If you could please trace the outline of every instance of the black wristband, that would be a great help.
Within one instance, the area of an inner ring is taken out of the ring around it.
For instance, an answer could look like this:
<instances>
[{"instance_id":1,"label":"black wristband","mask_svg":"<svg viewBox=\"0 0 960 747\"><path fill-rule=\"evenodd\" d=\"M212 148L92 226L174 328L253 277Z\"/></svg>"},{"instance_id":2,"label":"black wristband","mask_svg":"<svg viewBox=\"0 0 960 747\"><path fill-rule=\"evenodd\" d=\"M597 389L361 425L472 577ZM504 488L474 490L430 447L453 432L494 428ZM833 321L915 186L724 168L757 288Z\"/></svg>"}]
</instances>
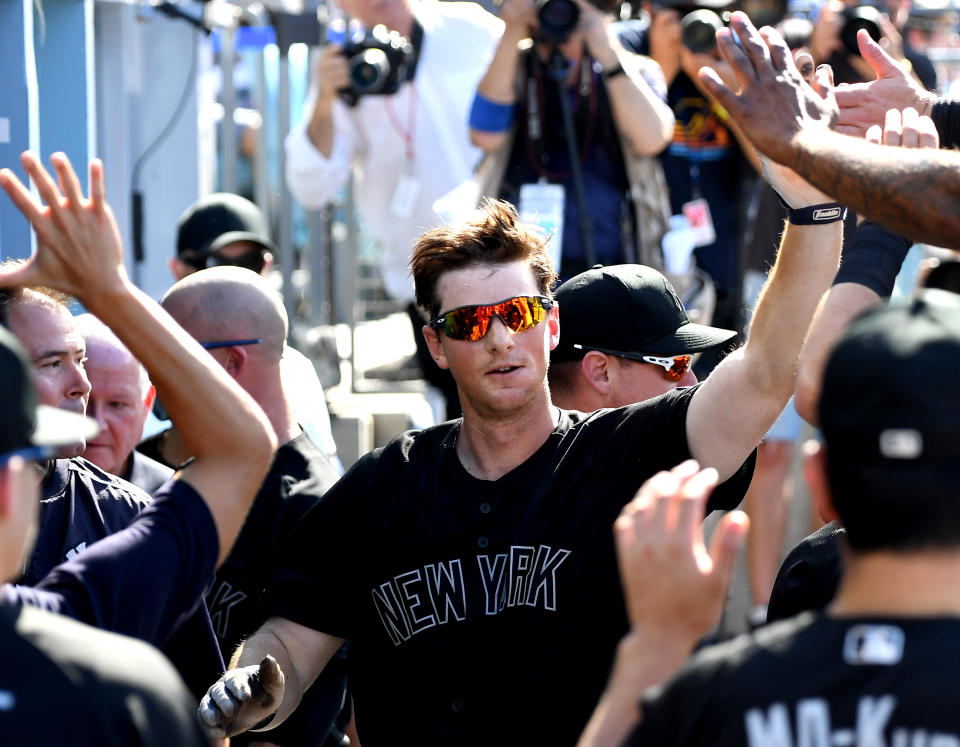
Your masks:
<instances>
[{"instance_id":1,"label":"black wristband","mask_svg":"<svg viewBox=\"0 0 960 747\"><path fill-rule=\"evenodd\" d=\"M776 194L782 206L787 210L789 222L794 225L822 225L844 220L847 214L847 208L839 203L826 203L794 209L787 204L779 194Z\"/></svg>"},{"instance_id":2,"label":"black wristband","mask_svg":"<svg viewBox=\"0 0 960 747\"><path fill-rule=\"evenodd\" d=\"M601 74L604 81L608 81L612 78L617 76L626 74L622 64L618 61L614 66L607 70L603 70Z\"/></svg>"},{"instance_id":3,"label":"black wristband","mask_svg":"<svg viewBox=\"0 0 960 747\"><path fill-rule=\"evenodd\" d=\"M888 297L892 293L897 275L912 244L910 240L892 233L869 221L865 221L860 226L843 253L840 267L832 284L853 283L862 285L872 290L882 297Z\"/></svg>"}]
</instances>

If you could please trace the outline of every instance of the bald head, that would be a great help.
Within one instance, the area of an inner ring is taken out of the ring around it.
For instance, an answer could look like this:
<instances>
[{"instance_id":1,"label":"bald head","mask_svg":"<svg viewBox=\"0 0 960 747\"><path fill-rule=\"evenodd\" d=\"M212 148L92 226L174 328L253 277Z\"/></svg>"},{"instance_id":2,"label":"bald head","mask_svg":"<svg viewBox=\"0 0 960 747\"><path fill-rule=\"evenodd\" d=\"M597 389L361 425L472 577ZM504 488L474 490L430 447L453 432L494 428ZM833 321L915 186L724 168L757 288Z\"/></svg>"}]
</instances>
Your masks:
<instances>
[{"instance_id":1,"label":"bald head","mask_svg":"<svg viewBox=\"0 0 960 747\"><path fill-rule=\"evenodd\" d=\"M196 272L177 282L163 297L161 304L181 326L200 342L211 342L246 339L261 339L261 344L251 347L250 354L278 361L282 355L288 330L288 318L279 296L264 278L249 270L237 267L221 266Z\"/></svg>"}]
</instances>

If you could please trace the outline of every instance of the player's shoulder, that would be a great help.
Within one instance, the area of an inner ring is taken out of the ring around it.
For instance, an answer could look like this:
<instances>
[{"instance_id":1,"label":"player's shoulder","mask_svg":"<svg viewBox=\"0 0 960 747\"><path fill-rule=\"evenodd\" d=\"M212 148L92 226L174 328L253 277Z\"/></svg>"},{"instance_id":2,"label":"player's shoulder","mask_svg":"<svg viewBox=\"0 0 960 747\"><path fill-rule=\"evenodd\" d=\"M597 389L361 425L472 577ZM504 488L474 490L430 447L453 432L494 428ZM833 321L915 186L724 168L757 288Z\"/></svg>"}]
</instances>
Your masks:
<instances>
[{"instance_id":1,"label":"player's shoulder","mask_svg":"<svg viewBox=\"0 0 960 747\"><path fill-rule=\"evenodd\" d=\"M103 470L91 462L81 457L76 457L68 460L57 460L66 462L69 480L93 493L99 499L119 499L141 508L151 502L151 497L146 491L119 477Z\"/></svg>"}]
</instances>

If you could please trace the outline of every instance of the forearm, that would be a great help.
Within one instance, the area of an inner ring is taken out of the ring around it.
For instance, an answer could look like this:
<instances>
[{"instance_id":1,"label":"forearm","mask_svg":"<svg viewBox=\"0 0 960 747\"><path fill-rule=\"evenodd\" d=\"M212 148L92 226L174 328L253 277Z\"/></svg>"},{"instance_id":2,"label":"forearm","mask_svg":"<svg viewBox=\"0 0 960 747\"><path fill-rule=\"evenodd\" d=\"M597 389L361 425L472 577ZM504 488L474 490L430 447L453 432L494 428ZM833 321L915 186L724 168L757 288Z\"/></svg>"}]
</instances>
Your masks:
<instances>
[{"instance_id":1,"label":"forearm","mask_svg":"<svg viewBox=\"0 0 960 747\"><path fill-rule=\"evenodd\" d=\"M688 413L688 436L692 456L703 465L716 467L722 479L729 477L761 439L794 391L796 367L805 335L819 300L828 287L836 272L842 240L842 221L818 226L798 226L787 224L776 263L756 305L748 339L744 347L729 356L714 370L695 395ZM716 440L717 432L726 434L724 439Z\"/></svg>"},{"instance_id":2,"label":"forearm","mask_svg":"<svg viewBox=\"0 0 960 747\"><path fill-rule=\"evenodd\" d=\"M640 631L632 631L621 640L617 650L610 681L599 702L578 743L578 747L602 747L621 744L630 732L641 720L640 700L645 690L668 679L684 664L692 649L692 645L665 632L657 634L646 634Z\"/></svg>"},{"instance_id":3,"label":"forearm","mask_svg":"<svg viewBox=\"0 0 960 747\"><path fill-rule=\"evenodd\" d=\"M314 104L306 130L307 137L316 150L326 158L330 157L333 148L334 132L334 127L332 111L333 107L333 99L329 97L322 97L318 96Z\"/></svg>"},{"instance_id":4,"label":"forearm","mask_svg":"<svg viewBox=\"0 0 960 747\"><path fill-rule=\"evenodd\" d=\"M490 110L495 111L499 108L509 114L503 107L513 107L516 97L515 83L520 60L519 41L526 36L525 32L509 26L501 39L488 68L478 85L470 116L469 126L471 142L478 147L489 152L497 150L505 141L510 126L503 127L507 120L493 124L489 121Z\"/></svg>"},{"instance_id":5,"label":"forearm","mask_svg":"<svg viewBox=\"0 0 960 747\"><path fill-rule=\"evenodd\" d=\"M870 288L854 283L842 283L831 288L821 301L802 351L796 383L795 405L798 413L809 423L818 426L819 420L817 409L822 382L823 369L829 353L852 319L880 302L880 296Z\"/></svg>"},{"instance_id":6,"label":"forearm","mask_svg":"<svg viewBox=\"0 0 960 747\"><path fill-rule=\"evenodd\" d=\"M816 187L842 201L857 212L891 231L918 241L951 248L960 245L960 152L928 149L895 149L819 129L802 131L793 139L789 166Z\"/></svg>"},{"instance_id":7,"label":"forearm","mask_svg":"<svg viewBox=\"0 0 960 747\"><path fill-rule=\"evenodd\" d=\"M488 67L477 87L477 92L487 99L496 103L507 104L513 103L516 99L515 81L520 60L519 43L529 35L524 29L508 26L500 40Z\"/></svg>"},{"instance_id":8,"label":"forearm","mask_svg":"<svg viewBox=\"0 0 960 747\"><path fill-rule=\"evenodd\" d=\"M138 288L127 281L113 293L81 299L85 305L111 328L146 368L171 418L177 422L179 431L191 453L197 458L228 457L240 464L249 458L265 469L274 448L274 439L269 421L254 401L198 343L191 337L157 304Z\"/></svg>"},{"instance_id":9,"label":"forearm","mask_svg":"<svg viewBox=\"0 0 960 747\"><path fill-rule=\"evenodd\" d=\"M111 327L146 369L189 452L196 458L181 474L205 500L215 521L220 542L220 563L226 557L237 535L258 487L267 471L277 443L271 425L257 404L196 341L192 338L152 299L125 279L109 291L80 298L90 310Z\"/></svg>"},{"instance_id":10,"label":"forearm","mask_svg":"<svg viewBox=\"0 0 960 747\"><path fill-rule=\"evenodd\" d=\"M619 132L625 137L635 155L653 155L661 151L669 142L672 137L675 119L671 110L652 89L640 72L633 69L629 53L621 52L621 62L628 74L616 76L606 81L613 115Z\"/></svg>"},{"instance_id":11,"label":"forearm","mask_svg":"<svg viewBox=\"0 0 960 747\"><path fill-rule=\"evenodd\" d=\"M231 658L228 669L234 669L257 665L268 654L274 657L284 675L284 686L283 697L274 717L265 728L269 729L280 725L296 709L306 688L292 657L281 639L272 629L269 620L254 635L244 640L238 647Z\"/></svg>"}]
</instances>

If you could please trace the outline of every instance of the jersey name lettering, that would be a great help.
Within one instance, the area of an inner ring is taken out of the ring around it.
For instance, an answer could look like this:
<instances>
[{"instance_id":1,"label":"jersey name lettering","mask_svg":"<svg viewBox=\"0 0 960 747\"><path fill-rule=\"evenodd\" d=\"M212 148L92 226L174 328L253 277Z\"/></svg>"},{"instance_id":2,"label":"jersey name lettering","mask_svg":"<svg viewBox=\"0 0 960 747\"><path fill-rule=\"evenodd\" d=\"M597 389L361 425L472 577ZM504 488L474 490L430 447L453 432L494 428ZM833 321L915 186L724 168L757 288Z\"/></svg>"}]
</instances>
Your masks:
<instances>
[{"instance_id":1,"label":"jersey name lettering","mask_svg":"<svg viewBox=\"0 0 960 747\"><path fill-rule=\"evenodd\" d=\"M207 600L211 619L216 635L221 639L227 639L230 621L230 613L232 608L247 598L247 594L240 590L234 590L230 583L223 581L213 594L207 593Z\"/></svg>"},{"instance_id":2,"label":"jersey name lettering","mask_svg":"<svg viewBox=\"0 0 960 747\"><path fill-rule=\"evenodd\" d=\"M465 620L467 616L467 588L464 578L464 564L459 558L448 561L428 564L423 567L400 574L371 590L372 600L388 637L397 646L414 636L436 626ZM519 606L540 607L548 611L557 611L556 571L572 551L541 546L511 546L508 553L476 555L476 568L484 594L483 611L485 615L497 615L506 608Z\"/></svg>"},{"instance_id":3,"label":"jersey name lettering","mask_svg":"<svg viewBox=\"0 0 960 747\"><path fill-rule=\"evenodd\" d=\"M798 701L795 708L794 721L791 726L788 706L784 703L774 703L765 709L753 708L744 715L748 747L960 747L960 739L957 735L932 732L923 729L895 728L887 739L886 728L896 706L896 697L891 695L861 697L857 705L856 723L852 728L832 729L829 701L819 698L811 698Z\"/></svg>"}]
</instances>

